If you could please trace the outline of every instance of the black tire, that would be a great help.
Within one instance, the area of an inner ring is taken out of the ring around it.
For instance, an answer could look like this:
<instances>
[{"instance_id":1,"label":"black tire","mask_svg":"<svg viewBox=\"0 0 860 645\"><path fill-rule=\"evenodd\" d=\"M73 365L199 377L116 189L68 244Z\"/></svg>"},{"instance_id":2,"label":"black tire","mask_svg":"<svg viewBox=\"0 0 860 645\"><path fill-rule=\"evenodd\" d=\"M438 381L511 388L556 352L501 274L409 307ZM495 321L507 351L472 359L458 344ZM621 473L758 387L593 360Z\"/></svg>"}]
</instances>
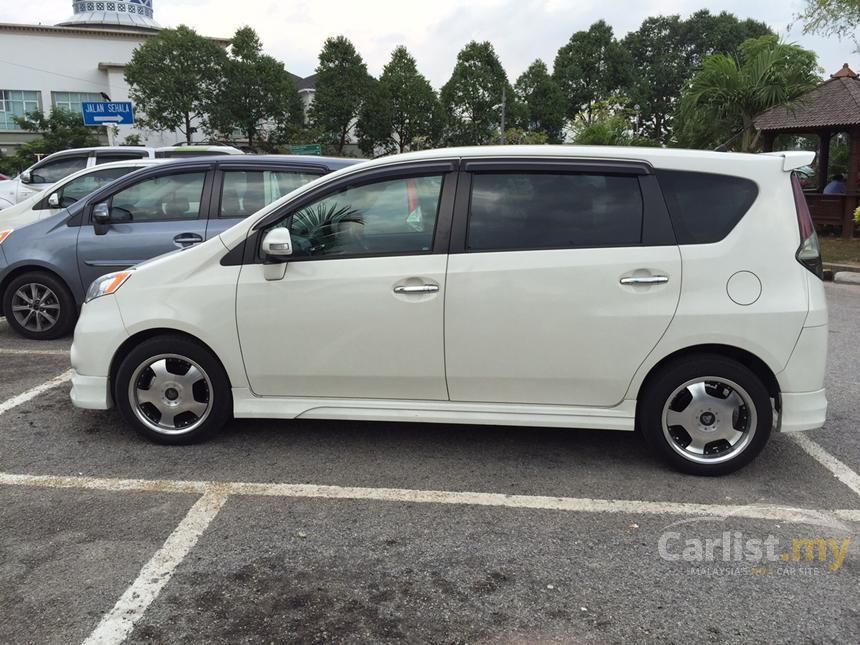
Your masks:
<instances>
[{"instance_id":1,"label":"black tire","mask_svg":"<svg viewBox=\"0 0 860 645\"><path fill-rule=\"evenodd\" d=\"M663 367L649 377L640 395L637 414L638 428L654 453L676 469L688 474L704 476L717 476L734 472L751 462L762 450L770 437L773 421L772 402L766 386L754 372L739 362L719 355L702 354L682 358ZM718 440L705 443L701 454L692 454L695 448L693 436L684 428L695 425L693 432L701 443L713 437ZM676 410L687 425L663 424L664 408L668 418ZM734 407L735 413L727 427L724 420L730 415L720 405L719 398L728 392L731 399L725 398L726 408ZM739 432L740 436L732 446L727 439L719 439L720 432ZM706 379L698 390L689 390L683 386L696 379ZM706 394L702 403L690 394L694 391ZM709 404L712 395L716 400L713 414ZM741 405L732 405L729 401L741 401ZM708 377L725 381L710 381ZM712 422L709 427L702 424Z\"/></svg>"},{"instance_id":2,"label":"black tire","mask_svg":"<svg viewBox=\"0 0 860 645\"><path fill-rule=\"evenodd\" d=\"M114 388L114 399L124 418L139 434L156 443L174 445L194 443L209 437L223 427L232 415L232 400L230 384L222 365L210 350L194 340L179 335L164 335L146 339L131 350L121 363L116 373ZM169 415L179 410L170 405L199 407L205 404L209 406L205 412L178 412L169 422L175 428L167 428ZM203 377L190 384L197 376L190 376L192 367L202 373ZM151 389L158 402L152 403L141 399L149 398ZM154 360L158 373L150 365ZM132 379L135 379L135 389L132 393ZM188 371L183 372L187 364Z\"/></svg>"},{"instance_id":3,"label":"black tire","mask_svg":"<svg viewBox=\"0 0 860 645\"><path fill-rule=\"evenodd\" d=\"M24 337L36 340L50 340L67 336L73 331L78 315L78 309L71 291L63 281L51 273L36 270L21 274L10 281L5 289L2 302L4 314L9 325L15 332ZM34 292L30 289L35 289L35 293L42 297L35 299L30 298L31 302L37 309L21 312L20 319L12 307L30 306L21 296L31 297ZM55 322L51 325L48 318L54 318Z\"/></svg>"}]
</instances>

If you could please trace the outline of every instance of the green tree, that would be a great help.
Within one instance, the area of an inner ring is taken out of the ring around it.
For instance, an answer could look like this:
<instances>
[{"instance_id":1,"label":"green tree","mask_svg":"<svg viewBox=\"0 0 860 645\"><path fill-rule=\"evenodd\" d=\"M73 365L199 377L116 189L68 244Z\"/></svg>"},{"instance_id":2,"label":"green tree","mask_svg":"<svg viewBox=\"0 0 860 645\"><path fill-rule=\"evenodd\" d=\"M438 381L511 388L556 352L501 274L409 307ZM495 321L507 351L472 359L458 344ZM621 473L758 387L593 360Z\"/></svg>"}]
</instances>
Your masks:
<instances>
[{"instance_id":1,"label":"green tree","mask_svg":"<svg viewBox=\"0 0 860 645\"><path fill-rule=\"evenodd\" d=\"M262 53L262 45L256 32L250 26L238 29L231 42L230 55L223 63L223 76L213 94L211 103L208 107L208 129L230 139L234 130L239 130L247 140L248 146L253 149L266 128L270 129L281 123L301 124L304 116L302 103L291 77L282 64L271 57Z\"/></svg>"},{"instance_id":2,"label":"green tree","mask_svg":"<svg viewBox=\"0 0 860 645\"><path fill-rule=\"evenodd\" d=\"M596 102L608 100L612 95L625 87L632 73L630 55L614 37L612 28L602 20L595 23L586 31L580 31L573 34L568 43L559 49L554 64L553 77L562 90L567 101L567 117L572 120L582 115L588 124L593 120L592 109Z\"/></svg>"},{"instance_id":3,"label":"green tree","mask_svg":"<svg viewBox=\"0 0 860 645\"><path fill-rule=\"evenodd\" d=\"M395 148L395 143L392 137L392 96L381 82L371 78L368 83L364 102L361 107L356 129L359 147L365 155L372 158L393 152Z\"/></svg>"},{"instance_id":4,"label":"green tree","mask_svg":"<svg viewBox=\"0 0 860 645\"><path fill-rule=\"evenodd\" d=\"M335 145L338 154L342 154L350 133L355 127L370 84L366 65L351 42L344 35L326 39L319 57L314 100L310 110L310 116L313 123L320 130L325 141Z\"/></svg>"},{"instance_id":5,"label":"green tree","mask_svg":"<svg viewBox=\"0 0 860 645\"><path fill-rule=\"evenodd\" d=\"M659 145L657 141L636 135L632 132L630 120L619 114L613 114L606 116L598 117L590 123L584 125L574 136L574 143L580 145L638 146L654 147Z\"/></svg>"},{"instance_id":6,"label":"green tree","mask_svg":"<svg viewBox=\"0 0 860 645\"><path fill-rule=\"evenodd\" d=\"M765 24L751 20L740 20L732 14L723 12L715 16L705 9L694 14L686 22L678 16L659 16L647 18L638 30L627 35L623 42L632 59L634 73L624 91L635 114L634 128L638 134L669 144L673 139L673 124L682 93L706 57L716 54L737 55L740 44L749 38L773 34Z\"/></svg>"},{"instance_id":7,"label":"green tree","mask_svg":"<svg viewBox=\"0 0 860 645\"><path fill-rule=\"evenodd\" d=\"M683 144L693 147L710 147L720 139L724 141L737 134L734 147L742 151L752 151L758 146L758 136L754 126L754 117L775 106L789 105L802 94L816 86L819 81L816 54L795 45L779 43L775 36L765 36L743 42L737 57L719 54L706 58L683 97L680 111L683 127L679 138Z\"/></svg>"},{"instance_id":8,"label":"green tree","mask_svg":"<svg viewBox=\"0 0 860 645\"><path fill-rule=\"evenodd\" d=\"M390 103L391 129L392 140L398 152L405 152L439 138L441 127L441 115L438 99L428 80L418 72L415 60L404 46L399 46L393 51L391 59L385 66L379 80L382 89Z\"/></svg>"},{"instance_id":9,"label":"green tree","mask_svg":"<svg viewBox=\"0 0 860 645\"><path fill-rule=\"evenodd\" d=\"M565 116L567 103L564 93L548 71L546 64L540 60L535 60L517 80L514 87L515 96L522 107L521 125L526 131L543 134L546 142L554 143L562 143L564 136ZM506 141L512 142L510 138L506 133Z\"/></svg>"},{"instance_id":10,"label":"green tree","mask_svg":"<svg viewBox=\"0 0 860 645\"><path fill-rule=\"evenodd\" d=\"M180 130L189 144L200 123L205 122L211 98L222 76L226 53L218 44L198 34L191 28L182 25L175 29L164 29L155 37L147 40L133 51L131 60L125 69L125 78L130 87L130 96L143 114L138 119L141 125L155 130L168 131Z\"/></svg>"},{"instance_id":11,"label":"green tree","mask_svg":"<svg viewBox=\"0 0 860 645\"><path fill-rule=\"evenodd\" d=\"M801 23L804 33L813 33L828 36L851 37L858 46L855 30L860 26L860 0L805 0L804 8L796 17Z\"/></svg>"},{"instance_id":12,"label":"green tree","mask_svg":"<svg viewBox=\"0 0 860 645\"><path fill-rule=\"evenodd\" d=\"M16 152L5 159L6 166L11 170L20 171L32 164L41 156L68 149L101 145L100 134L102 129L83 125L81 114L54 107L48 115L39 110L31 112L22 117L16 117L15 121L24 131L39 135L37 138L22 145Z\"/></svg>"},{"instance_id":13,"label":"green tree","mask_svg":"<svg viewBox=\"0 0 860 645\"><path fill-rule=\"evenodd\" d=\"M471 41L460 51L451 77L441 90L440 98L446 121L446 139L452 145L479 145L493 142L498 135L501 122L501 105L504 99L508 113L513 114L514 93L508 82L506 74L491 43Z\"/></svg>"}]
</instances>

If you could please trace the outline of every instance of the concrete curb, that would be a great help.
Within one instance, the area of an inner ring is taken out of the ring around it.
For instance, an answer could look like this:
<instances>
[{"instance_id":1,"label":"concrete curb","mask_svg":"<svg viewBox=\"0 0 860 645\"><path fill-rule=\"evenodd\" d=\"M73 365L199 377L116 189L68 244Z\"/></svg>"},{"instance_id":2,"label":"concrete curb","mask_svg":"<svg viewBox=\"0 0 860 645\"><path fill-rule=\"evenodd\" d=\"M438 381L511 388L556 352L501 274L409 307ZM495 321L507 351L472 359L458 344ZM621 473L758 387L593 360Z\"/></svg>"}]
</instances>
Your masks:
<instances>
[{"instance_id":1,"label":"concrete curb","mask_svg":"<svg viewBox=\"0 0 860 645\"><path fill-rule=\"evenodd\" d=\"M833 281L837 283L848 284L860 285L860 273L843 271L839 271L834 273L833 277Z\"/></svg>"}]
</instances>

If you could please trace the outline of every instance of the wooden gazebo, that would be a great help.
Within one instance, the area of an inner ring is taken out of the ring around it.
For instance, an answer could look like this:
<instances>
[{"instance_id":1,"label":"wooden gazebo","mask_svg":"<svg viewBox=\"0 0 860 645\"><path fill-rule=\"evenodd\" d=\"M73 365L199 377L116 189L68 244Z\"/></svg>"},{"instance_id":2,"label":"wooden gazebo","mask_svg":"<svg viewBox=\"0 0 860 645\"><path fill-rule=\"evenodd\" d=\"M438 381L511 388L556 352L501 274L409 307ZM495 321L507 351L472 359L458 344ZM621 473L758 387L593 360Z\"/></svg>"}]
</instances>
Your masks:
<instances>
[{"instance_id":1,"label":"wooden gazebo","mask_svg":"<svg viewBox=\"0 0 860 645\"><path fill-rule=\"evenodd\" d=\"M841 229L842 236L848 238L853 237L854 227L853 215L860 197L860 78L846 63L831 78L798 99L792 105L775 107L757 117L754 125L761 133L764 149L772 152L776 137L781 134L808 135L818 136L820 143L817 158L817 187L807 193L807 199L816 225L819 229L831 227ZM822 191L829 180L830 142L834 135L842 132L847 133L849 145L849 163L846 177L847 195L823 195Z\"/></svg>"}]
</instances>

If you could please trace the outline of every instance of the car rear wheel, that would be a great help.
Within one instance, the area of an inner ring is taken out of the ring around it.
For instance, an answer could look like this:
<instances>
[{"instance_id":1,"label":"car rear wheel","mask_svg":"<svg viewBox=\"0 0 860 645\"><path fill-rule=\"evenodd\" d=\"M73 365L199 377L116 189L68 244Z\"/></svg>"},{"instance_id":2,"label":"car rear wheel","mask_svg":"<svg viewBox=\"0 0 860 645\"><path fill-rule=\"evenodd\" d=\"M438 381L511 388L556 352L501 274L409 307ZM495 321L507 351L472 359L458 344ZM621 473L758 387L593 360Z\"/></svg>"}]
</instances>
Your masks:
<instances>
[{"instance_id":1,"label":"car rear wheel","mask_svg":"<svg viewBox=\"0 0 860 645\"><path fill-rule=\"evenodd\" d=\"M763 448L769 438L773 422L773 409L769 393L759 377L747 367L734 360L713 354L684 358L663 368L649 379L639 406L639 427L653 450L678 470L695 475L720 475L732 472L749 463Z\"/></svg>"},{"instance_id":2,"label":"car rear wheel","mask_svg":"<svg viewBox=\"0 0 860 645\"><path fill-rule=\"evenodd\" d=\"M46 272L34 271L15 277L7 286L3 295L3 311L11 328L20 335L35 340L49 340L66 336L73 330L77 315L77 308L70 290L60 279Z\"/></svg>"},{"instance_id":3,"label":"car rear wheel","mask_svg":"<svg viewBox=\"0 0 860 645\"><path fill-rule=\"evenodd\" d=\"M115 389L115 400L126 420L139 433L154 442L165 444L184 444L202 440L221 428L230 417L232 401L228 379L220 363L209 350L193 340L177 336L160 336L144 340L126 356L117 371Z\"/></svg>"}]
</instances>

